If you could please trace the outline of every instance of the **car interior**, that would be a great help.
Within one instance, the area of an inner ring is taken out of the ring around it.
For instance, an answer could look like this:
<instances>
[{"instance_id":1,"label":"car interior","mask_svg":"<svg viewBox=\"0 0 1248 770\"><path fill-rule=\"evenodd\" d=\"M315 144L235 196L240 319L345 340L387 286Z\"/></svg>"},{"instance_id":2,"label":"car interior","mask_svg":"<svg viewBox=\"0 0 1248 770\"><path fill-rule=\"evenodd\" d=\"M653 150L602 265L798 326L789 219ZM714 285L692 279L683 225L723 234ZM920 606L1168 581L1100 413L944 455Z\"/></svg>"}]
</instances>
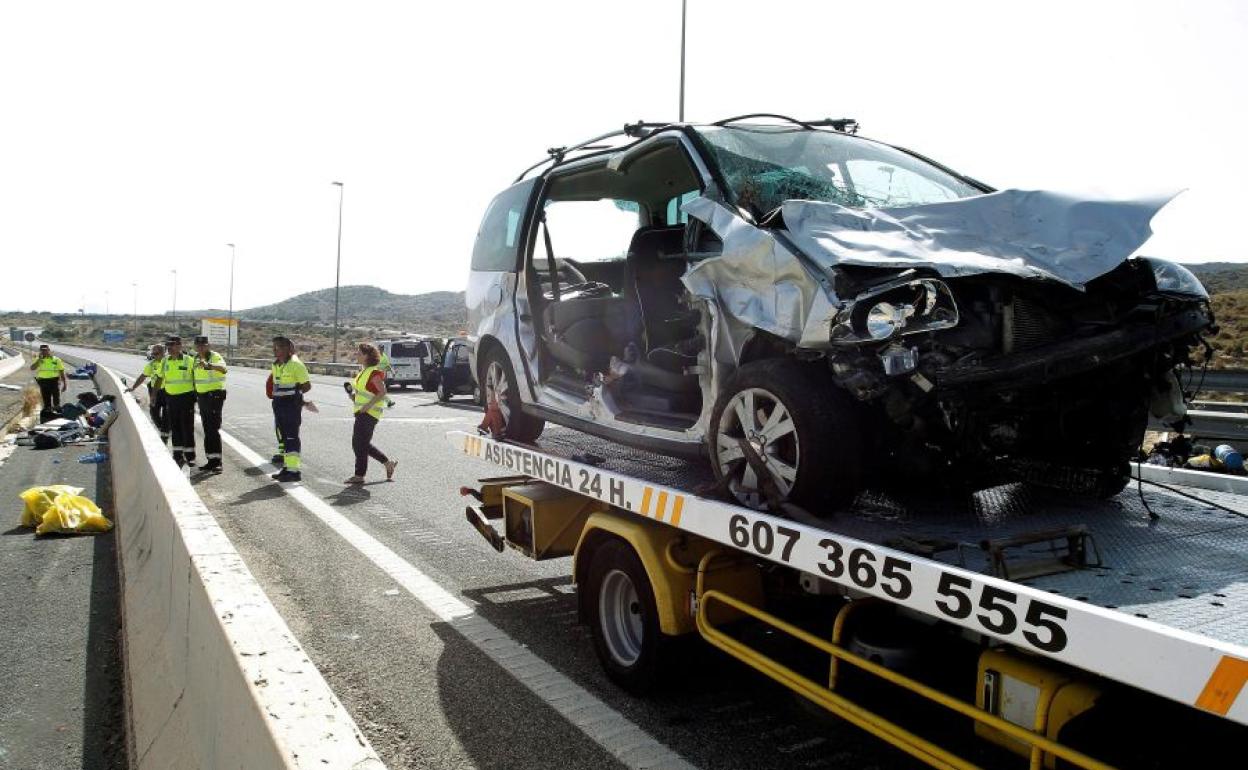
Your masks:
<instances>
[{"instance_id":1,"label":"car interior","mask_svg":"<svg viewBox=\"0 0 1248 770\"><path fill-rule=\"evenodd\" d=\"M587 395L587 384L600 374L623 413L616 416L626 421L677 429L692 426L701 410L701 392L696 374L686 372L706 342L700 337L698 312L689 306L681 279L691 260L716 252L714 238L680 212L680 204L700 194L701 181L678 141L664 141L630 159L627 166L612 168L607 160L553 173L543 196L541 216L528 262L530 298L545 360L545 384L575 395Z\"/></svg>"}]
</instances>

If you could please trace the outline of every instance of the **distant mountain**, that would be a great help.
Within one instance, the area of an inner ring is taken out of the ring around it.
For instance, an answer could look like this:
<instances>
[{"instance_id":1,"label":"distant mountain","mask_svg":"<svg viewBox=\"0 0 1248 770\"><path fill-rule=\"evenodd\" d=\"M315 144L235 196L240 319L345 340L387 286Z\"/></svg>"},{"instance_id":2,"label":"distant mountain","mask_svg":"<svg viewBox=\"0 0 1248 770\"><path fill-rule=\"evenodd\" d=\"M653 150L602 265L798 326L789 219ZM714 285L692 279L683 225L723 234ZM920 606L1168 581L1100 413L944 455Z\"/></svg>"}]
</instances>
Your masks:
<instances>
[{"instance_id":1,"label":"distant mountain","mask_svg":"<svg viewBox=\"0 0 1248 770\"><path fill-rule=\"evenodd\" d=\"M1197 277L1211 294L1220 294L1248 289L1248 264L1242 263L1212 262L1186 265Z\"/></svg>"},{"instance_id":2,"label":"distant mountain","mask_svg":"<svg viewBox=\"0 0 1248 770\"><path fill-rule=\"evenodd\" d=\"M462 328L466 320L463 292L440 291L414 295L395 294L374 286L342 286L339 291L339 317L342 324L376 324L418 328L426 326L435 329L453 327ZM332 323L334 315L334 289L330 288L298 295L273 304L236 311L235 316L248 320L320 323ZM188 315L194 316L200 314L192 310Z\"/></svg>"}]
</instances>

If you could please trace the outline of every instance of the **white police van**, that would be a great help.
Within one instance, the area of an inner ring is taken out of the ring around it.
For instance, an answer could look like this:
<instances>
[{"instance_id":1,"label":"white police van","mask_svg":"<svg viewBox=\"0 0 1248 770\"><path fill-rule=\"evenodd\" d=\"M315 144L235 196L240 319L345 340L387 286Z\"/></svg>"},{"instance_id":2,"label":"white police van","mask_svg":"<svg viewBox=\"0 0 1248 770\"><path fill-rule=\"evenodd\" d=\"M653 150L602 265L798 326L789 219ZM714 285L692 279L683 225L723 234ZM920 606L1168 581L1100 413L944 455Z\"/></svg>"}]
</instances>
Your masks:
<instances>
[{"instance_id":1,"label":"white police van","mask_svg":"<svg viewBox=\"0 0 1248 770\"><path fill-rule=\"evenodd\" d=\"M375 345L383 355L389 358L391 367L386 373L386 384L388 388L399 387L404 389L409 385L420 385L424 391L434 391L437 386L437 368L441 358L441 343L433 337L413 336L405 336L396 338L374 341Z\"/></svg>"}]
</instances>

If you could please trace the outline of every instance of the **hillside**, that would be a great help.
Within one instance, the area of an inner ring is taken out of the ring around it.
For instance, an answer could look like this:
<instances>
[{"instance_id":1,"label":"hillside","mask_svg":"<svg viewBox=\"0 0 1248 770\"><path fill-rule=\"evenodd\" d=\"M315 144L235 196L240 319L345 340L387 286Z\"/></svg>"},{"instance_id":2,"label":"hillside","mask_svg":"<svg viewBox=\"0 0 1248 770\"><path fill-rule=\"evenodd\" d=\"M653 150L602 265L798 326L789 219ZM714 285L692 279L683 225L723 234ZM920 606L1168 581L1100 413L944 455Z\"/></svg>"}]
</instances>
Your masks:
<instances>
[{"instance_id":1,"label":"hillside","mask_svg":"<svg viewBox=\"0 0 1248 770\"><path fill-rule=\"evenodd\" d=\"M444 291L413 295L395 294L374 286L342 286L339 292L339 322L360 324L374 322L400 326L423 325L461 327L466 319L463 293ZM237 314L244 319L332 323L334 311L334 289L330 288L299 295L273 304L242 310Z\"/></svg>"},{"instance_id":2,"label":"hillside","mask_svg":"<svg viewBox=\"0 0 1248 770\"><path fill-rule=\"evenodd\" d=\"M1199 264L1187 265L1200 280L1211 294L1219 294L1244 290L1248 290L1248 264L1237 263L1213 262Z\"/></svg>"}]
</instances>

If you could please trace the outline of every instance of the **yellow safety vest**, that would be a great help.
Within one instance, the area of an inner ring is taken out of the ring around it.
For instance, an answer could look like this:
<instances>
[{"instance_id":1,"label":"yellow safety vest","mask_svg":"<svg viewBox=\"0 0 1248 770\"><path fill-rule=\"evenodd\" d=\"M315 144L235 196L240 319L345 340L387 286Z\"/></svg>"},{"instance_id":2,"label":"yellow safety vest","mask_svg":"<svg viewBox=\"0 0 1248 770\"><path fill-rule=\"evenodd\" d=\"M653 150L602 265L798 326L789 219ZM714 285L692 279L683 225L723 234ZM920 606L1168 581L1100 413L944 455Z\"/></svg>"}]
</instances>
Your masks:
<instances>
[{"instance_id":1,"label":"yellow safety vest","mask_svg":"<svg viewBox=\"0 0 1248 770\"><path fill-rule=\"evenodd\" d=\"M53 356L37 359L38 367L36 371L36 379L57 379L65 369L63 361L57 357Z\"/></svg>"},{"instance_id":2,"label":"yellow safety vest","mask_svg":"<svg viewBox=\"0 0 1248 770\"><path fill-rule=\"evenodd\" d=\"M375 394L367 390L367 384L373 372L379 371L377 366L367 366L356 377L354 383L354 401L357 412L368 404L373 398ZM368 414L379 420L383 412L384 398L372 408L368 410Z\"/></svg>"},{"instance_id":3,"label":"yellow safety vest","mask_svg":"<svg viewBox=\"0 0 1248 770\"><path fill-rule=\"evenodd\" d=\"M147 377L148 383L148 387L154 389L161 389L165 359L163 356L159 359L154 359L147 362L144 367L143 374Z\"/></svg>"},{"instance_id":4,"label":"yellow safety vest","mask_svg":"<svg viewBox=\"0 0 1248 770\"><path fill-rule=\"evenodd\" d=\"M271 367L271 372L273 380L273 399L297 397L302 395L298 386L309 381L308 373L305 364L296 356L292 355L290 359L284 363L274 362Z\"/></svg>"},{"instance_id":5,"label":"yellow safety vest","mask_svg":"<svg viewBox=\"0 0 1248 770\"><path fill-rule=\"evenodd\" d=\"M194 370L194 388L199 393L206 393L224 389L225 385L226 374L197 364ZM207 364L225 367L225 362L222 356L214 351L210 351Z\"/></svg>"},{"instance_id":6,"label":"yellow safety vest","mask_svg":"<svg viewBox=\"0 0 1248 770\"><path fill-rule=\"evenodd\" d=\"M164 366L162 370L162 386L167 395L179 395L189 393L194 390L194 376L193 372L194 358L186 353L179 357L166 356Z\"/></svg>"}]
</instances>

